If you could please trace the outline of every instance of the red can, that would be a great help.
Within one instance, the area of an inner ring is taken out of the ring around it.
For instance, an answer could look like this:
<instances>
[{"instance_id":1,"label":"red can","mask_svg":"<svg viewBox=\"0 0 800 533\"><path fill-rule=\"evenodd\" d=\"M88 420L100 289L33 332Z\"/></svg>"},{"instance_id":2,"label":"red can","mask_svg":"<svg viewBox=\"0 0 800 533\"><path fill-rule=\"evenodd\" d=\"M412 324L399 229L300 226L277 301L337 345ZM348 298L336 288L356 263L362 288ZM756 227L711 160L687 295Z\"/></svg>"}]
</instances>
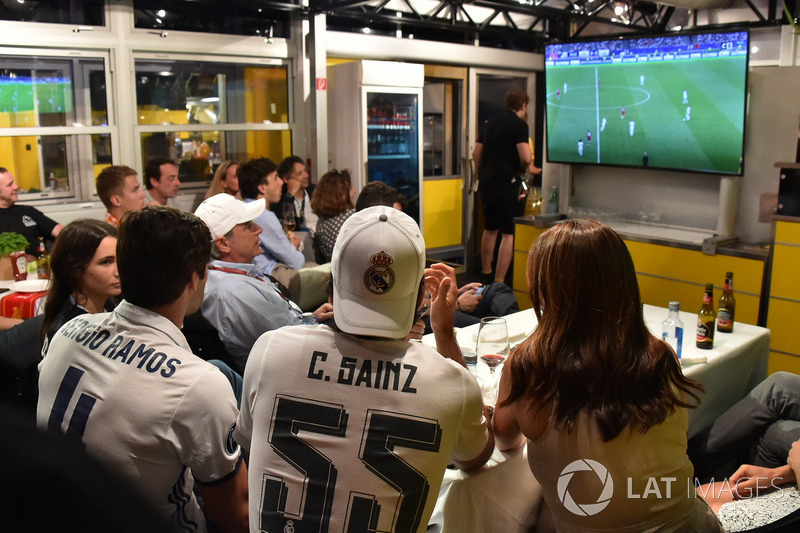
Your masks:
<instances>
[{"instance_id":1,"label":"red can","mask_svg":"<svg viewBox=\"0 0 800 533\"><path fill-rule=\"evenodd\" d=\"M13 252L9 255L12 262L12 269L15 282L16 281L21 281L27 279L27 260L25 251L16 251L18 252Z\"/></svg>"}]
</instances>

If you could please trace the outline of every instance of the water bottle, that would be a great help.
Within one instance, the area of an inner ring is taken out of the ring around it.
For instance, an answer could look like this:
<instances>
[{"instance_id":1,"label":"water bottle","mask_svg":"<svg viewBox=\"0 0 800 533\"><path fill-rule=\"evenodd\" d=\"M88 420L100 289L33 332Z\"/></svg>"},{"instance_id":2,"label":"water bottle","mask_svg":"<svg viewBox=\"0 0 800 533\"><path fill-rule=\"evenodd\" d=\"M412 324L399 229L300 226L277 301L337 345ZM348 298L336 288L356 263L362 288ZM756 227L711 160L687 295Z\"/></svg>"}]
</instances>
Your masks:
<instances>
[{"instance_id":1,"label":"water bottle","mask_svg":"<svg viewBox=\"0 0 800 533\"><path fill-rule=\"evenodd\" d=\"M680 303L672 300L669 304L669 312L668 316L662 323L662 339L671 346L680 359L682 355L682 348L684 325L679 317Z\"/></svg>"},{"instance_id":2,"label":"water bottle","mask_svg":"<svg viewBox=\"0 0 800 533\"><path fill-rule=\"evenodd\" d=\"M549 213L559 213L559 203L560 205L559 196L559 192L558 187L554 185L549 199Z\"/></svg>"}]
</instances>

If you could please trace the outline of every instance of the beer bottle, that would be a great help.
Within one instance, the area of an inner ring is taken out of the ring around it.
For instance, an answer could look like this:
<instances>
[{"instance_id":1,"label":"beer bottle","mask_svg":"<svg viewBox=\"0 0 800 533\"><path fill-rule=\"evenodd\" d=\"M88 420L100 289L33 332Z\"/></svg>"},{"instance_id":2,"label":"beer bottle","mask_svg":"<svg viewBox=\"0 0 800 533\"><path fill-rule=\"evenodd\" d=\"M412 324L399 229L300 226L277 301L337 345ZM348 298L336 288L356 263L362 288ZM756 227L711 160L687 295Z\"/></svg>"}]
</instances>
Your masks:
<instances>
[{"instance_id":1,"label":"beer bottle","mask_svg":"<svg viewBox=\"0 0 800 533\"><path fill-rule=\"evenodd\" d=\"M43 237L40 236L38 240L37 275L38 279L49 279L50 275L50 257L47 253Z\"/></svg>"},{"instance_id":2,"label":"beer bottle","mask_svg":"<svg viewBox=\"0 0 800 533\"><path fill-rule=\"evenodd\" d=\"M718 305L717 331L725 333L730 333L733 331L736 301L733 292L733 272L727 272L724 288Z\"/></svg>"},{"instance_id":3,"label":"beer bottle","mask_svg":"<svg viewBox=\"0 0 800 533\"><path fill-rule=\"evenodd\" d=\"M697 327L696 346L701 349L709 349L713 348L713 343L715 328L715 322L716 316L713 305L713 284L706 283L702 306L698 314Z\"/></svg>"}]
</instances>

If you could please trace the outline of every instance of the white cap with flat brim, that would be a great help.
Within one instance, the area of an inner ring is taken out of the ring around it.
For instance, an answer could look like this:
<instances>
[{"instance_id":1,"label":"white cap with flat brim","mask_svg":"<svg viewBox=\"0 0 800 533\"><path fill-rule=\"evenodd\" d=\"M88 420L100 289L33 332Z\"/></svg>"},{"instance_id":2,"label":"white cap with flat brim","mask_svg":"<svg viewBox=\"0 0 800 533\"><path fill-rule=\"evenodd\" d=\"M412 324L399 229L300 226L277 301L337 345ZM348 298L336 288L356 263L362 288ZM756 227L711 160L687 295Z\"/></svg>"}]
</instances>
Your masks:
<instances>
[{"instance_id":1,"label":"white cap with flat brim","mask_svg":"<svg viewBox=\"0 0 800 533\"><path fill-rule=\"evenodd\" d=\"M226 193L221 193L204 200L195 211L196 216L205 222L211 233L214 240L230 232L236 225L249 222L261 215L266 210L266 204L262 199L246 203Z\"/></svg>"},{"instance_id":2,"label":"white cap with flat brim","mask_svg":"<svg viewBox=\"0 0 800 533\"><path fill-rule=\"evenodd\" d=\"M334 319L338 328L350 334L394 338L406 337L413 323L420 285L424 274L425 260L425 245L421 230L413 219L401 211L385 206L369 207L354 214L345 221L338 235L332 256L332 263Z\"/></svg>"}]
</instances>

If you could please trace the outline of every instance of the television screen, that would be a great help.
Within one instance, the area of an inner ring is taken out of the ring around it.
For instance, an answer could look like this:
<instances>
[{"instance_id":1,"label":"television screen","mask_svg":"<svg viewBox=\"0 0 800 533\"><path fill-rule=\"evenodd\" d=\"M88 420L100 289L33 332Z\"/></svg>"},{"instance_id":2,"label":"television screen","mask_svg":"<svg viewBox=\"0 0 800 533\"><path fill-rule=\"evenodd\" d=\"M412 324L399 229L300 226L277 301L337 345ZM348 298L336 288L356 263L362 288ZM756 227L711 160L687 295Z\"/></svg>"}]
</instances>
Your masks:
<instances>
[{"instance_id":1,"label":"television screen","mask_svg":"<svg viewBox=\"0 0 800 533\"><path fill-rule=\"evenodd\" d=\"M546 45L545 60L547 140L547 157L551 162L657 168L738 175L742 174L748 59L748 32L731 31L649 37L627 37L595 41L579 41Z\"/></svg>"}]
</instances>

